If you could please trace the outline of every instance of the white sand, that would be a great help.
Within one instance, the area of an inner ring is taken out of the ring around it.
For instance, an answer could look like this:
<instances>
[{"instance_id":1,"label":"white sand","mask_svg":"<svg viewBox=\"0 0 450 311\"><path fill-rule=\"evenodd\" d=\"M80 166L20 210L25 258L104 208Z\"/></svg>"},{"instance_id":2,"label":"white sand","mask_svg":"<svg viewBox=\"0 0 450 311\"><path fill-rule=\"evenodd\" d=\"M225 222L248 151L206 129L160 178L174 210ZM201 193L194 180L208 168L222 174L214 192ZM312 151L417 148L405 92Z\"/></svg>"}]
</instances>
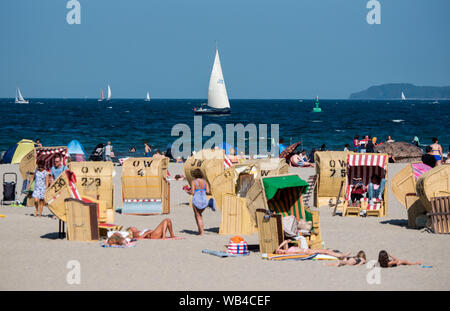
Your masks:
<instances>
[{"instance_id":1,"label":"white sand","mask_svg":"<svg viewBox=\"0 0 450 311\"><path fill-rule=\"evenodd\" d=\"M389 189L389 200L388 217L382 218L371 217L365 218L333 216L330 207L320 207L320 216L322 235L326 247L355 253L361 249L365 250L369 260L377 258L379 250L385 249L398 258L413 261L420 260L433 268L423 268L419 266L405 266L381 270L381 284L369 285L366 280L368 270L366 266L340 268L324 266L323 262L310 261L298 262L271 262L262 260L258 252L242 258L221 258L201 253L202 249L222 250L230 237L217 234L221 216L219 212L204 211L206 235L201 238L195 235L197 229L192 210L187 205L189 196L180 189L186 182L171 181L171 214L161 216L131 216L115 215L115 223L127 226L133 225L140 229L153 228L164 218L169 217L173 220L176 235L183 236L186 240L152 241L138 241L137 246L129 249L102 249L97 242L75 242L57 239L58 221L46 216L40 219L31 216L35 208L22 208L0 207L0 213L7 216L0 219L0 290L450 290L450 236L426 233L406 228L407 218L406 211L396 200ZM69 285L66 281L66 276L69 271L66 267L69 260L78 260L81 265L81 284ZM305 179L315 171L309 168L292 170ZM0 165L0 174L11 171L18 172L18 165ZM116 201L120 203L120 167L116 177ZM183 171L182 165L171 164L170 169L172 176ZM390 164L389 173L391 179L403 166ZM244 236L250 244L258 244L258 235ZM45 207L43 215L50 215L49 211ZM22 188L19 180L18 192Z\"/></svg>"}]
</instances>

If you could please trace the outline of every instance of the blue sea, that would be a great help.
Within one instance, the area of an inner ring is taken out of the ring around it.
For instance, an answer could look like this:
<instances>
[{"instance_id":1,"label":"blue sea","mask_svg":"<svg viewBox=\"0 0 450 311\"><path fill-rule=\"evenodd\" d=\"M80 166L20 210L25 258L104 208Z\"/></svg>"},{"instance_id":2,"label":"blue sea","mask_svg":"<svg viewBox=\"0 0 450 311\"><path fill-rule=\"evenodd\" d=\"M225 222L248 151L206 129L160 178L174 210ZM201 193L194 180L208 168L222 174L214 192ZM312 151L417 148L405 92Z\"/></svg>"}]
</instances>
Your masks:
<instances>
[{"instance_id":1,"label":"blue sea","mask_svg":"<svg viewBox=\"0 0 450 311\"><path fill-rule=\"evenodd\" d=\"M152 99L151 103L140 99L114 99L98 103L96 99L43 99L31 99L28 105L14 104L14 99L0 99L1 130L0 151L6 150L12 145L22 139L40 139L44 146L55 146L66 145L73 139L79 140L88 154L100 143L111 141L117 157L127 155L130 148L136 147L138 154L143 153L145 140L149 142L153 150L158 149L164 150L179 137L171 137L172 127L176 124L188 124L194 133L193 125L194 121L193 108L207 101L199 99ZM319 100L323 113L313 113L314 99L297 100L230 100L232 114L224 116L202 116L203 127L210 123L218 123L225 130L225 124L267 124L269 134L271 124L279 124L280 135L287 144L301 141L304 149L318 148L325 143L328 150L342 150L347 142L351 147L354 135L370 135L378 138L378 142L385 141L389 134L394 140L411 142L414 136L418 136L422 146L431 144L431 137L437 137L446 152L450 143L449 119L450 111L450 100L439 100L438 104L431 100L410 100L403 102L396 100ZM205 141L210 137L203 137Z\"/></svg>"}]
</instances>

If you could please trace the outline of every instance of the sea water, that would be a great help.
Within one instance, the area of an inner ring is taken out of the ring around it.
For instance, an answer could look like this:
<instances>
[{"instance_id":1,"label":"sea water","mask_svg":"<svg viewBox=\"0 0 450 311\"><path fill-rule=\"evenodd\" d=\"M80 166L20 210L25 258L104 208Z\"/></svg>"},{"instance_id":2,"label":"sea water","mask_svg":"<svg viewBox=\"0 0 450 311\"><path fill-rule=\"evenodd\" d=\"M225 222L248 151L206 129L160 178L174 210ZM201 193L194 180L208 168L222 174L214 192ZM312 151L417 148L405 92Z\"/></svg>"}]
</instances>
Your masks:
<instances>
[{"instance_id":1,"label":"sea water","mask_svg":"<svg viewBox=\"0 0 450 311\"><path fill-rule=\"evenodd\" d=\"M194 116L193 108L207 101L203 99L152 99L150 103L140 99L116 99L100 102L95 99L50 99L31 99L29 105L14 104L14 99L0 99L1 130L0 151L6 150L12 145L22 139L40 139L44 146L57 146L66 145L73 139L79 140L89 155L97 144L111 141L117 156L127 155L129 149L134 146L137 150L136 156L143 155L145 141L149 142L153 150L158 149L164 150L179 137L171 137L171 129L175 124L184 123L191 127L193 133ZM414 136L418 136L422 146L431 144L431 137L437 137L446 152L450 143L449 119L450 111L450 100L440 100L437 105L434 100L409 100L405 102L397 100L320 100L321 113L313 113L314 99L292 100L230 100L232 111L230 115L220 116L202 116L203 127L210 123L216 123L222 126L224 134L226 124L267 124L269 134L271 124L279 124L279 136L288 144L301 141L304 149L318 148L324 143L329 150L342 150L347 142L351 147L354 135L369 135L377 137L379 142L384 142L389 134L397 141L411 142ZM203 137L205 141L211 137Z\"/></svg>"}]
</instances>

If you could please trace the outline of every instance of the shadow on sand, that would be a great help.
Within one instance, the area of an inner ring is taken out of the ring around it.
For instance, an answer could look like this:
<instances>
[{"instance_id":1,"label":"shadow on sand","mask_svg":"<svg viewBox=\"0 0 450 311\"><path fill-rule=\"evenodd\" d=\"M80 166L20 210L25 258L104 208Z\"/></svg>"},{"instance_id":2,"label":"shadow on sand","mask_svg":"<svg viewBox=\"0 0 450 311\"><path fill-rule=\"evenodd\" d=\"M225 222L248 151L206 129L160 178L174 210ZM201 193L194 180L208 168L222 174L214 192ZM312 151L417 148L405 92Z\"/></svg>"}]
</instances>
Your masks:
<instances>
[{"instance_id":1,"label":"shadow on sand","mask_svg":"<svg viewBox=\"0 0 450 311\"><path fill-rule=\"evenodd\" d=\"M64 233L61 238L58 232L51 232L53 233L48 233L44 235L40 236L40 238L47 239L56 240L60 239L64 239L66 237L65 233Z\"/></svg>"},{"instance_id":2,"label":"shadow on sand","mask_svg":"<svg viewBox=\"0 0 450 311\"><path fill-rule=\"evenodd\" d=\"M408 224L408 220L402 219L389 219L391 220L386 220L379 222L382 224L387 224L396 226L403 227L407 228Z\"/></svg>"}]
</instances>

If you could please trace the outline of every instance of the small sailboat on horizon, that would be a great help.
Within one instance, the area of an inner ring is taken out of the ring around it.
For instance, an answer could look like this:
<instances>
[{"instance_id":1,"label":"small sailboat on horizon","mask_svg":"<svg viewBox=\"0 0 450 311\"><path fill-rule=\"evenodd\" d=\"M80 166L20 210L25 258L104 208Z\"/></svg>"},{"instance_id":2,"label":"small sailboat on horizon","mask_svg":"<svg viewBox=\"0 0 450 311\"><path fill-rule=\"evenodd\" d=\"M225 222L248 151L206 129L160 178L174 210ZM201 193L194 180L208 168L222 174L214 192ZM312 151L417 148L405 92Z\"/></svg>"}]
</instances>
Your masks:
<instances>
[{"instance_id":1,"label":"small sailboat on horizon","mask_svg":"<svg viewBox=\"0 0 450 311\"><path fill-rule=\"evenodd\" d=\"M223 75L220 60L217 45L216 50L215 58L210 78L208 93L208 98L207 107L194 108L194 114L230 114L231 112L230 106Z\"/></svg>"},{"instance_id":2,"label":"small sailboat on horizon","mask_svg":"<svg viewBox=\"0 0 450 311\"><path fill-rule=\"evenodd\" d=\"M107 101L111 100L111 89L109 83L107 89L108 89L107 94Z\"/></svg>"},{"instance_id":3,"label":"small sailboat on horizon","mask_svg":"<svg viewBox=\"0 0 450 311\"><path fill-rule=\"evenodd\" d=\"M105 98L103 90L101 88L101 96L99 100L98 98L98 102L102 102Z\"/></svg>"},{"instance_id":4,"label":"small sailboat on horizon","mask_svg":"<svg viewBox=\"0 0 450 311\"><path fill-rule=\"evenodd\" d=\"M16 91L15 103L18 104L29 104L29 101L24 99L19 88L17 88Z\"/></svg>"},{"instance_id":5,"label":"small sailboat on horizon","mask_svg":"<svg viewBox=\"0 0 450 311\"><path fill-rule=\"evenodd\" d=\"M150 102L150 97L149 92L147 92L145 100L146 102Z\"/></svg>"},{"instance_id":6,"label":"small sailboat on horizon","mask_svg":"<svg viewBox=\"0 0 450 311\"><path fill-rule=\"evenodd\" d=\"M404 94L402 90L401 97L402 101L405 101L406 99L405 95Z\"/></svg>"}]
</instances>

